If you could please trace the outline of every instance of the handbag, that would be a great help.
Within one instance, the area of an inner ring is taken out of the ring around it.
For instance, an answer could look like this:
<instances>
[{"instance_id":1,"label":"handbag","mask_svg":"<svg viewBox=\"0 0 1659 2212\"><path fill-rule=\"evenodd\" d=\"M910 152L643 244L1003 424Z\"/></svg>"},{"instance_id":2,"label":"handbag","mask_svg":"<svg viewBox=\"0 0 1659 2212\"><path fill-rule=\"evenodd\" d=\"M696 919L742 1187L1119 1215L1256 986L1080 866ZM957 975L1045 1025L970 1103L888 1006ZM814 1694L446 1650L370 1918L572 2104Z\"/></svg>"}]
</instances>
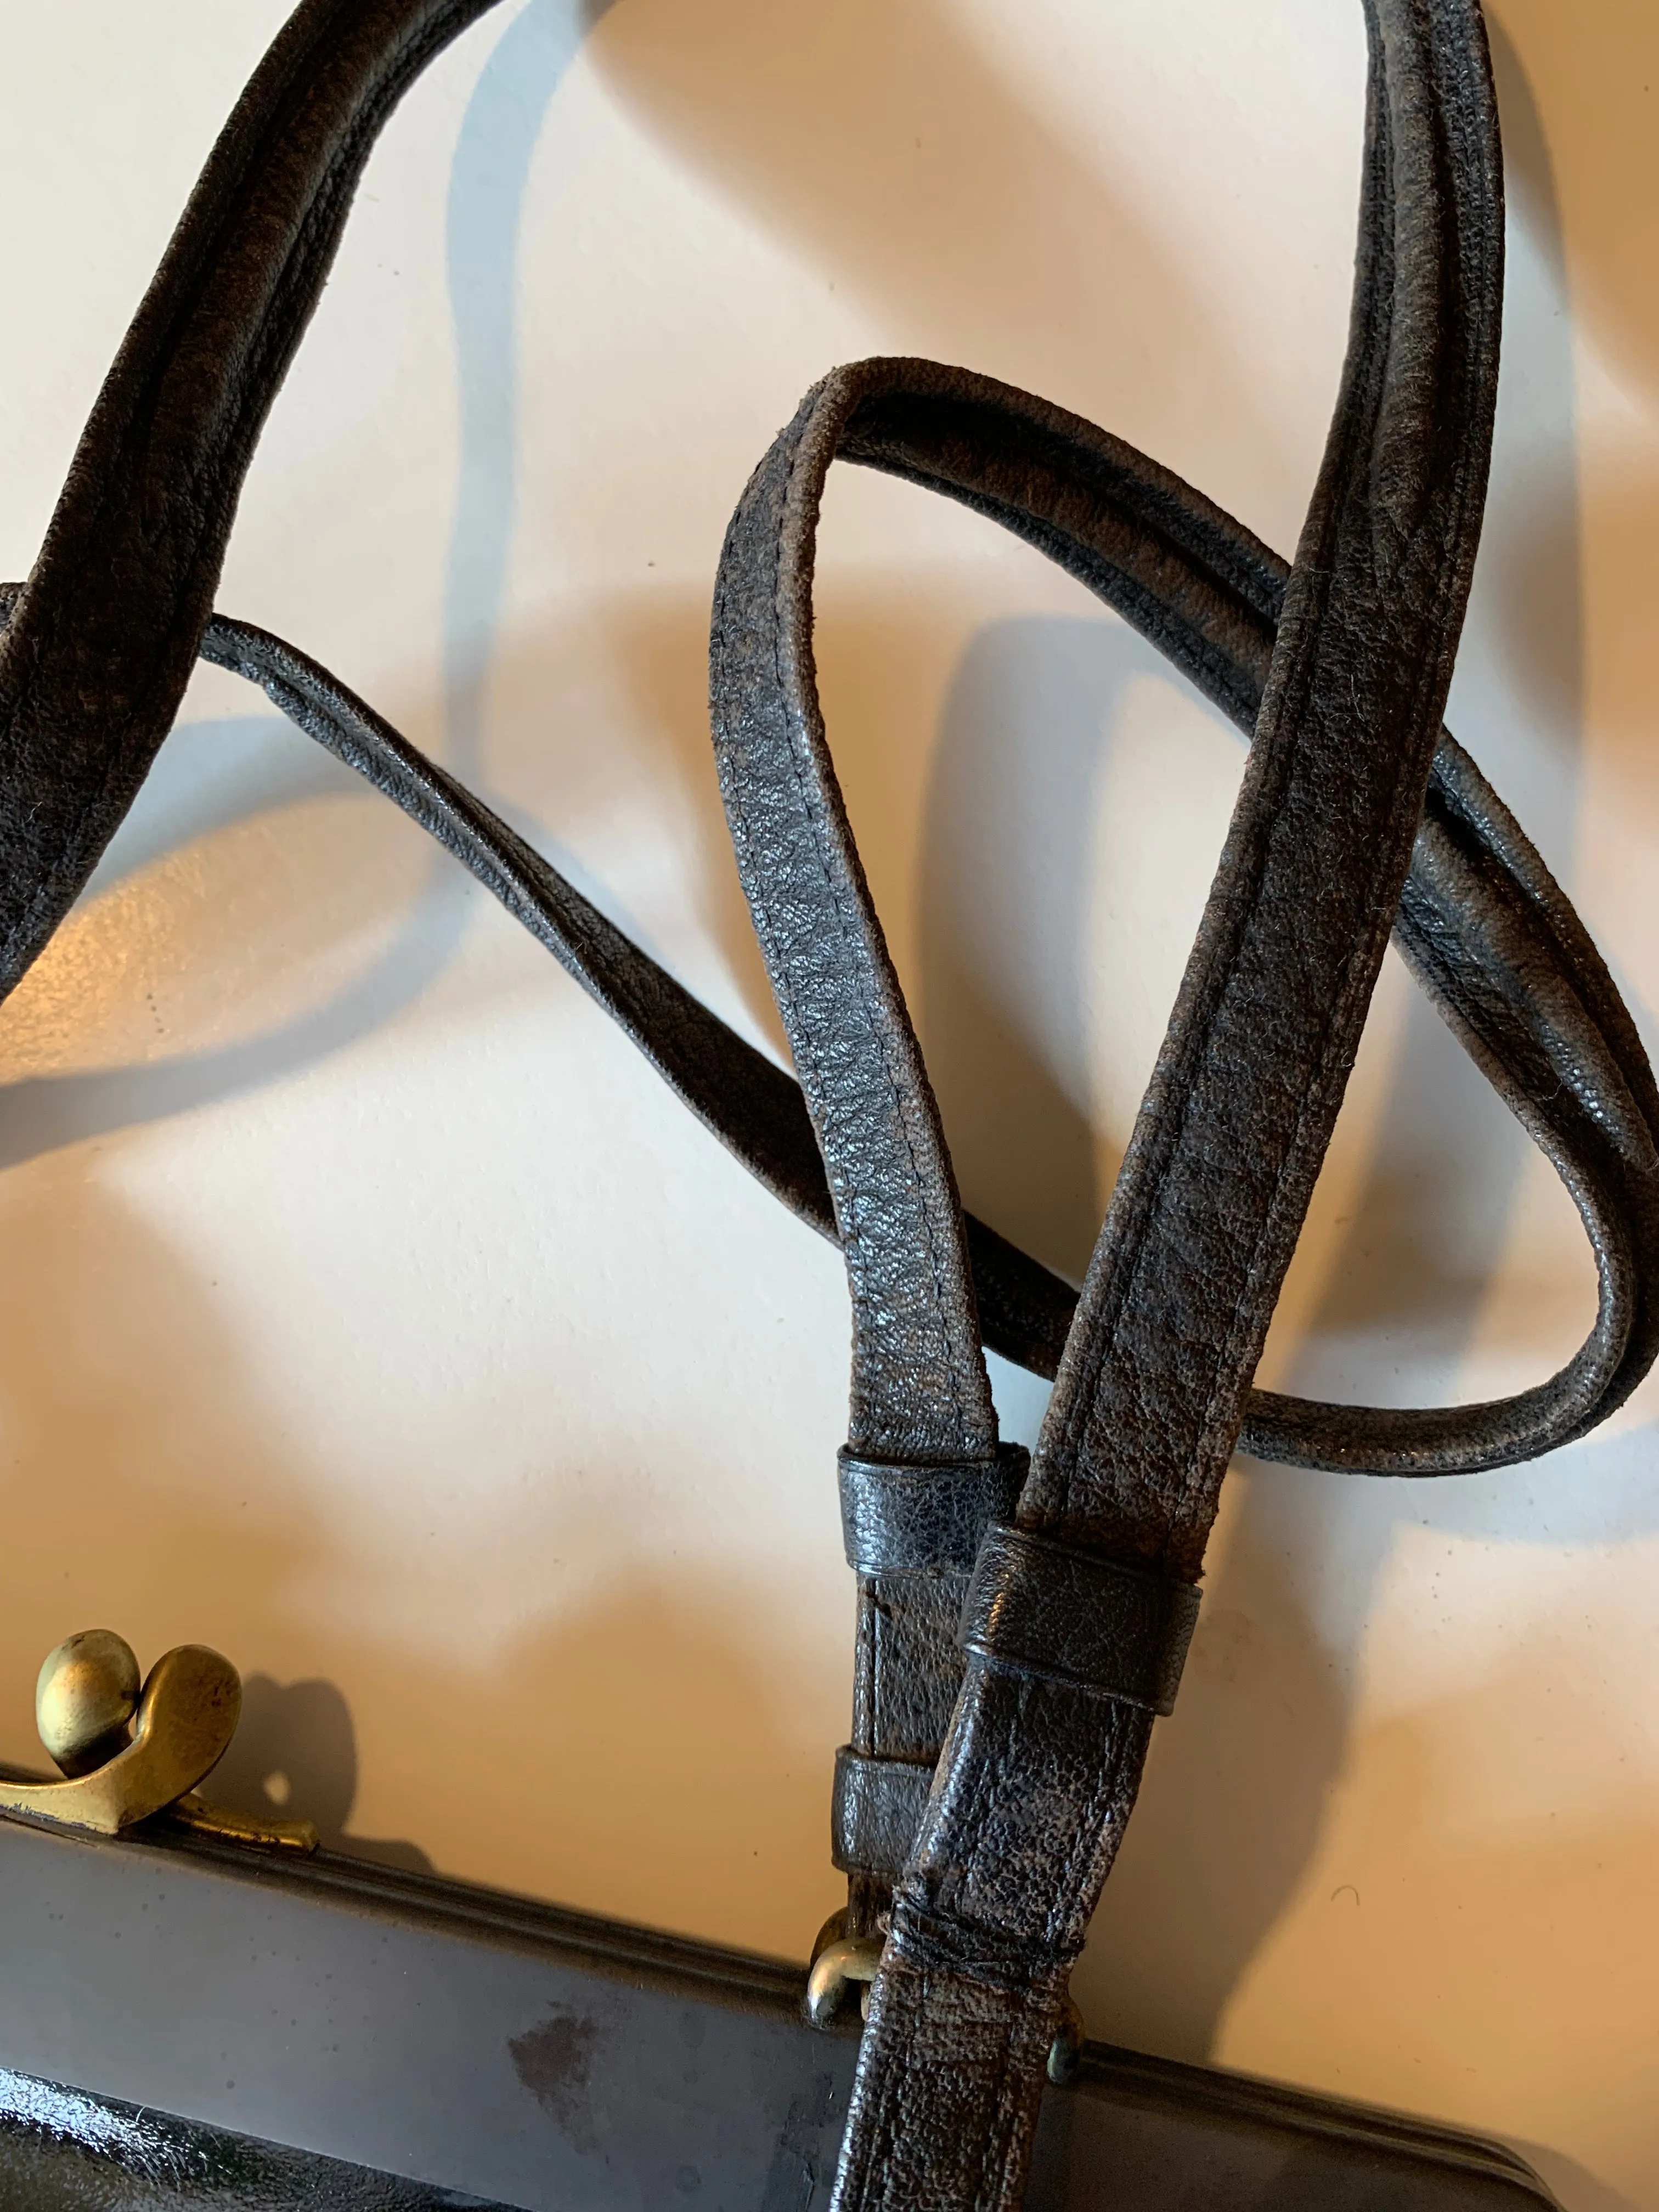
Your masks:
<instances>
[{"instance_id":1,"label":"handbag","mask_svg":"<svg viewBox=\"0 0 1659 2212\"><path fill-rule=\"evenodd\" d=\"M798 1083L725 1028L485 806L301 653L211 605L243 473L324 279L368 149L401 92L489 0L303 0L228 122L100 394L31 578L0 592L0 987L18 981L83 885L166 738L197 653L236 671L452 850L605 1009L713 1133L847 1257L853 1381L839 1493L858 1606L852 1738L834 1762L830 1845L848 1895L803 1970L319 1850L301 1825L237 1820L210 1802L240 1695L229 1661L182 1644L149 1672L107 1632L72 1638L43 1668L38 1712L59 1775L0 1783L0 2186L16 2204L672 2206L952 2212L1031 2206L1516 2207L1552 2201L1518 2158L1455 2131L1083 2042L1065 1985L1133 1805L1153 1718L1174 1705L1222 1477L1233 1449L1350 1474L1446 1475L1515 1463L1582 1434L1620 1405L1654 1360L1659 1093L1606 965L1528 841L1441 721L1480 530L1496 384L1502 249L1502 157L1477 0L1370 0L1370 82L1353 319L1341 394L1297 561L1290 568L1194 489L1091 423L969 371L888 359L838 370L809 393L744 489L721 554L711 632L711 714L721 795ZM811 587L818 500L836 458L952 497L1047 553L1156 644L1251 740L1244 784L1169 1031L1080 1294L961 1208L933 1097L838 793L812 674ZM1596 1255L1599 1310L1586 1344L1548 1382L1489 1405L1420 1411L1328 1406L1250 1387L1390 932L1465 1047L1563 1176ZM1000 1442L982 1346L1054 1379L1035 1454Z\"/></svg>"}]
</instances>

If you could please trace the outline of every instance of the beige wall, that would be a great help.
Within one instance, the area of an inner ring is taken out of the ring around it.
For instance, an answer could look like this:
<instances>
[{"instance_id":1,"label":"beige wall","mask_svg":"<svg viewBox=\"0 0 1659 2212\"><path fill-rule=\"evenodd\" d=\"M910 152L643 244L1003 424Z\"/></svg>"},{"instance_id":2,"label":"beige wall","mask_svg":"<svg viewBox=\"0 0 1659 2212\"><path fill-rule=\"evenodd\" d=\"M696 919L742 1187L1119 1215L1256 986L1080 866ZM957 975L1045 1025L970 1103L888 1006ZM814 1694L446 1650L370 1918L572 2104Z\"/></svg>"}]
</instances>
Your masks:
<instances>
[{"instance_id":1,"label":"beige wall","mask_svg":"<svg viewBox=\"0 0 1659 2212\"><path fill-rule=\"evenodd\" d=\"M823 1848L829 1753L844 1734L850 1604L832 1494L848 1340L839 1263L717 1152L539 951L398 819L226 677L209 676L85 902L0 1024L0 1756L26 1758L38 1658L74 1627L220 1644L255 1680L228 1789L261 1791L451 1872L797 1955L836 1893ZM584 33L560 0L494 13L419 86L377 153L335 277L251 478L220 604L297 641L487 793L722 1013L776 1038L724 839L703 724L706 611L719 538L744 476L808 383L836 361L877 350L932 353L1033 386L1148 447L1290 552L1317 460L1344 339L1364 59L1353 0L620 0ZM1241 1466L1217 1541L1195 1659L1079 1981L1093 2033L1449 2117L1525 2143L1575 2212L1659 2206L1659 1463L1651 1388L1607 1431L1531 1469L1422 1490ZM1060 1267L1081 1268L1172 994L1240 769L1233 736L1078 590L972 520L848 471L829 498L819 633L831 733L972 1204ZM1659 471L1659 15L1647 0L1495 0L1512 205L1508 351L1489 529L1450 719L1576 893L1650 1039L1659 977L1659 745L1650 656ZM1267 1363L1300 1389L1408 1401L1510 1389L1564 1357L1589 1318L1593 1284L1570 1206L1393 965ZM0 571L24 573L96 384L215 131L284 9L281 0L0 0ZM1033 1433L1041 1392L999 1369L1008 1425Z\"/></svg>"}]
</instances>

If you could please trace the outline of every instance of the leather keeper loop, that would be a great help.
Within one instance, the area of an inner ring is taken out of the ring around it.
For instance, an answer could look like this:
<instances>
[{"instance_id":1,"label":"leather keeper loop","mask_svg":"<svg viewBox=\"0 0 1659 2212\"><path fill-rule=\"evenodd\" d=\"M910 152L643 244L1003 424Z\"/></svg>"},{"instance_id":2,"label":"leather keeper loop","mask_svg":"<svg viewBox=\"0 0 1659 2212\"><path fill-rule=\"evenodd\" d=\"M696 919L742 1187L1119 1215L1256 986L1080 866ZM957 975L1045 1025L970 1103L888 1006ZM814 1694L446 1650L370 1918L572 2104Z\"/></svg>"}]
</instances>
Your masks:
<instances>
[{"instance_id":1,"label":"leather keeper loop","mask_svg":"<svg viewBox=\"0 0 1659 2212\"><path fill-rule=\"evenodd\" d=\"M831 1854L834 1865L842 1872L872 1874L895 1882L905 1867L921 1820L934 1771L932 1765L866 1756L844 1746L836 1752L831 1819Z\"/></svg>"},{"instance_id":2,"label":"leather keeper loop","mask_svg":"<svg viewBox=\"0 0 1659 2212\"><path fill-rule=\"evenodd\" d=\"M960 1638L963 1650L992 1665L1072 1685L1164 1715L1171 1711L1200 1607L1196 1586L1135 1569L1007 1527L994 1527L986 1535L963 1611Z\"/></svg>"},{"instance_id":3,"label":"leather keeper loop","mask_svg":"<svg viewBox=\"0 0 1659 2212\"><path fill-rule=\"evenodd\" d=\"M849 1564L865 1576L931 1571L971 1572L988 1527L1012 1516L1024 1484L1030 1457L1023 1447L1005 1443L994 1461L930 1466L890 1464L866 1460L844 1447L838 1457L845 1551Z\"/></svg>"}]
</instances>

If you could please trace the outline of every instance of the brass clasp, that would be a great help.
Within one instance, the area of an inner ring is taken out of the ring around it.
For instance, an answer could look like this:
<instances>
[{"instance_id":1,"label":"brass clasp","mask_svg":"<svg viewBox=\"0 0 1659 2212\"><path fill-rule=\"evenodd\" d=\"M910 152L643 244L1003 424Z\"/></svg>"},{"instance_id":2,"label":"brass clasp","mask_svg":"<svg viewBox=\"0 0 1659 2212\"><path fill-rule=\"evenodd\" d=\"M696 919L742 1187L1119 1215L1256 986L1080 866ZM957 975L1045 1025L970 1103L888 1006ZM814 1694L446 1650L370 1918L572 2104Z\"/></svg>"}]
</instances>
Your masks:
<instances>
[{"instance_id":1,"label":"brass clasp","mask_svg":"<svg viewBox=\"0 0 1659 2212\"><path fill-rule=\"evenodd\" d=\"M87 1834L118 1836L153 1818L210 1837L270 1850L313 1850L319 1838L312 1822L251 1819L209 1805L194 1792L229 1747L241 1713L241 1679L227 1658L203 1645L181 1645L162 1656L143 1683L131 1647L110 1631L87 1631L70 1638L49 1655L40 1673L35 1715L41 1742L65 1779L25 1784L0 1779L0 1814Z\"/></svg>"}]
</instances>

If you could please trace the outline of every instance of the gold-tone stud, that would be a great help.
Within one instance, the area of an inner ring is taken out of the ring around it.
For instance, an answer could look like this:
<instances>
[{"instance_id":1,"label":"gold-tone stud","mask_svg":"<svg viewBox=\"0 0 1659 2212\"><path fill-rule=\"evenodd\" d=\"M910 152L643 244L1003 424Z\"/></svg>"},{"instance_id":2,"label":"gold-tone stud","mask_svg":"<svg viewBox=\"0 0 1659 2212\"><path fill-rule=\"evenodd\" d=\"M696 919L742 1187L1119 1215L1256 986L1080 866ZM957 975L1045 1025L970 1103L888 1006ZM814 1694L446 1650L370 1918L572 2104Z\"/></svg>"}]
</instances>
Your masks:
<instances>
[{"instance_id":1,"label":"gold-tone stud","mask_svg":"<svg viewBox=\"0 0 1659 2212\"><path fill-rule=\"evenodd\" d=\"M1079 2009L1068 1990L1064 1999L1060 2022L1049 2049L1046 2069L1050 2082L1062 2086L1073 2078L1079 2064L1085 2039L1085 2024Z\"/></svg>"},{"instance_id":2,"label":"gold-tone stud","mask_svg":"<svg viewBox=\"0 0 1659 2212\"><path fill-rule=\"evenodd\" d=\"M180 1645L158 1661L140 1689L137 1663L125 1640L106 1630L73 1635L47 1656L37 1683L36 1715L41 1741L65 1778L58 1783L0 1783L0 1813L33 1823L100 1836L118 1836L158 1815L195 1832L269 1848L315 1849L319 1837L310 1822L253 1821L208 1807L194 1792L229 1746L241 1712L241 1680L229 1661L204 1645Z\"/></svg>"},{"instance_id":3,"label":"gold-tone stud","mask_svg":"<svg viewBox=\"0 0 1659 2212\"><path fill-rule=\"evenodd\" d=\"M70 1637L47 1656L38 1677L35 1705L37 1728L42 1744L66 1778L75 1778L107 1763L127 1743L140 1697L141 1678L137 1658L125 1639L109 1631L93 1630Z\"/></svg>"},{"instance_id":4,"label":"gold-tone stud","mask_svg":"<svg viewBox=\"0 0 1659 2212\"><path fill-rule=\"evenodd\" d=\"M884 1947L881 1936L851 1937L841 1935L825 1943L814 1958L809 1971L806 2000L807 2016L813 2027L828 2028L841 2010L853 1985L863 1984L860 2002L867 2018L867 1986L873 1983Z\"/></svg>"}]
</instances>

